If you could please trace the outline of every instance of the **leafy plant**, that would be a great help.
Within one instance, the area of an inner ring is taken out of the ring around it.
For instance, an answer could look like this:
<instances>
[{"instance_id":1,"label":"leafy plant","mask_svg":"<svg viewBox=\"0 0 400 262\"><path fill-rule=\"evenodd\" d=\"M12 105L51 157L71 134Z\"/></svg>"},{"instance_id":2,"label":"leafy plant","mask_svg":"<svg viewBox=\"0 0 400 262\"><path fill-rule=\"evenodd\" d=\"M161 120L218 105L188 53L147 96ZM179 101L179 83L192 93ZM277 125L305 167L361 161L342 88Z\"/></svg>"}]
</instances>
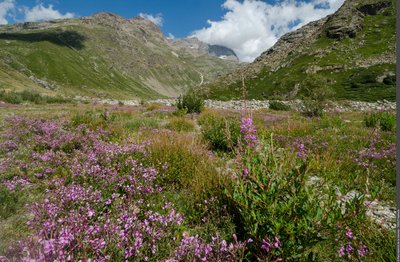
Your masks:
<instances>
[{"instance_id":1,"label":"leafy plant","mask_svg":"<svg viewBox=\"0 0 400 262\"><path fill-rule=\"evenodd\" d=\"M303 104L303 114L310 117L318 117L323 115L325 106L328 99L333 98L334 92L327 84L326 79L320 76L314 75L316 76L310 76L303 80L301 84L302 88Z\"/></svg>"},{"instance_id":2,"label":"leafy plant","mask_svg":"<svg viewBox=\"0 0 400 262\"><path fill-rule=\"evenodd\" d=\"M379 126L382 131L394 131L396 126L396 118L395 114L388 112L374 112L376 113L371 113L367 114L364 118L364 122L366 127L375 127Z\"/></svg>"},{"instance_id":3,"label":"leafy plant","mask_svg":"<svg viewBox=\"0 0 400 262\"><path fill-rule=\"evenodd\" d=\"M179 97L177 102L177 106L178 110L186 110L187 113L201 113L204 107L204 101L202 97L198 95L191 91L190 91L184 95Z\"/></svg>"},{"instance_id":4,"label":"leafy plant","mask_svg":"<svg viewBox=\"0 0 400 262\"><path fill-rule=\"evenodd\" d=\"M365 126L370 128L372 127L376 127L379 122L379 119L378 114L374 113L370 114L367 114L364 118L364 122Z\"/></svg>"},{"instance_id":5,"label":"leafy plant","mask_svg":"<svg viewBox=\"0 0 400 262\"><path fill-rule=\"evenodd\" d=\"M274 260L297 261L311 256L318 256L318 254L312 254L316 244L322 242L331 236L331 232L337 223L345 218L349 213L342 214L340 206L336 201L336 196L333 190L323 187L313 190L308 183L308 165L307 158L295 157L291 151L275 150L271 139L261 151L246 147L238 156L238 163L236 176L233 180L231 189L226 190L230 208L236 220L236 227L243 229L242 235L259 241L253 250L258 256L267 260ZM358 213L364 208L361 201L348 204L346 209Z\"/></svg>"},{"instance_id":6,"label":"leafy plant","mask_svg":"<svg viewBox=\"0 0 400 262\"><path fill-rule=\"evenodd\" d=\"M238 143L240 139L240 123L238 119L231 117L225 117L215 114L206 113L199 118L199 124L201 125L203 138L210 143L211 147L217 150L230 151L234 149Z\"/></svg>"},{"instance_id":7,"label":"leafy plant","mask_svg":"<svg viewBox=\"0 0 400 262\"><path fill-rule=\"evenodd\" d=\"M380 127L382 131L394 131L396 127L396 118L395 114L392 114L388 112L383 112L380 119Z\"/></svg>"}]
</instances>

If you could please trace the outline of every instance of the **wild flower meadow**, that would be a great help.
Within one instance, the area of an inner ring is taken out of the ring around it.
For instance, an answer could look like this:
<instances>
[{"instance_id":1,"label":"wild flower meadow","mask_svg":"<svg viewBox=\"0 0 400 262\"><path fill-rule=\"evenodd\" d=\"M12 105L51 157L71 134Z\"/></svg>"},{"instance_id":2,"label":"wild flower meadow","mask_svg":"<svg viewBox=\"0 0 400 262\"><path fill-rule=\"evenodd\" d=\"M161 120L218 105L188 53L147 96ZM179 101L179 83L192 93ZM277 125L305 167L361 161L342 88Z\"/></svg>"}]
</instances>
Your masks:
<instances>
[{"instance_id":1,"label":"wild flower meadow","mask_svg":"<svg viewBox=\"0 0 400 262\"><path fill-rule=\"evenodd\" d=\"M148 110L126 106L110 107L98 105L76 109L65 105L63 113L57 113L56 106L49 105L51 113L42 114L43 108L34 113L24 110L1 116L0 163L0 261L389 261L395 256L394 243L394 230L379 224L369 216L367 201L377 201L383 205L391 205L394 195L395 140L393 131L363 126L361 113L340 113L340 117L327 115L320 118L308 118L290 111L291 117L272 121L262 111L252 116L206 110L199 115L179 115L170 110ZM357 195L343 202L340 197L351 191L358 191ZM148 124L151 117L157 125Z\"/></svg>"}]
</instances>

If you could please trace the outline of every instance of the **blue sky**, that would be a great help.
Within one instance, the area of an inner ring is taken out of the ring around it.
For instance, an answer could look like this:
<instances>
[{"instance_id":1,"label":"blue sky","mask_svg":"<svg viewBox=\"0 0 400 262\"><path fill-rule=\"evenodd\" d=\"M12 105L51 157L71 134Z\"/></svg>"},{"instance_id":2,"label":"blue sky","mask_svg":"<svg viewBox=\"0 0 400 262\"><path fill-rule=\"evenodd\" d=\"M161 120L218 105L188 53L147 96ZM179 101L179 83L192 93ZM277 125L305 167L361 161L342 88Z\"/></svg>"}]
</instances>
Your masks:
<instances>
[{"instance_id":1,"label":"blue sky","mask_svg":"<svg viewBox=\"0 0 400 262\"><path fill-rule=\"evenodd\" d=\"M232 48L242 61L251 61L274 44L283 34L296 29L307 23L321 18L336 11L341 5L344 0L240 0L113 0L0 0L0 24L10 24L18 22L47 20L59 18L68 18L92 15L96 12L112 12L128 18L140 15L158 24L166 36L181 38L182 37L195 36L206 43L223 45Z\"/></svg>"},{"instance_id":2,"label":"blue sky","mask_svg":"<svg viewBox=\"0 0 400 262\"><path fill-rule=\"evenodd\" d=\"M69 12L79 16L89 16L96 12L112 12L128 18L136 16L142 13L155 15L162 14L163 22L162 30L167 36L170 32L177 37L184 37L188 35L194 30L205 27L208 19L213 20L218 20L223 16L224 12L222 5L225 0L176 0L172 1L164 0L85 0L67 0L69 1L55 0L40 1L32 0L15 0L17 6L32 8L40 3L47 7L51 5L62 14ZM17 14L17 19L24 20L23 13ZM16 22L10 16L9 23Z\"/></svg>"}]
</instances>

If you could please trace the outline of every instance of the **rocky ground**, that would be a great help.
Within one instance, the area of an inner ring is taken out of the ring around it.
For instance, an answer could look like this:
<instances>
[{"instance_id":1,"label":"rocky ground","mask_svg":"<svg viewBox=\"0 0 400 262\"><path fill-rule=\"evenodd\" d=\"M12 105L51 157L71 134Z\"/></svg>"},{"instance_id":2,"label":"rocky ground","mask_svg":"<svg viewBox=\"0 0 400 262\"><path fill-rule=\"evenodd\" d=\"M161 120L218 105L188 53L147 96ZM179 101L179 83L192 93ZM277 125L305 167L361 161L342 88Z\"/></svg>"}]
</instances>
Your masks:
<instances>
[{"instance_id":1,"label":"rocky ground","mask_svg":"<svg viewBox=\"0 0 400 262\"><path fill-rule=\"evenodd\" d=\"M348 101L330 102L327 105L328 111L340 112L351 111L360 111L364 112L373 111L387 111L396 110L396 103L385 100L376 102ZM205 106L209 108L220 109L241 110L244 106L244 101L240 100L221 101L213 100L205 100ZM123 100L101 99L94 100L86 97L75 97L76 100L81 101L89 101L101 103L114 104L122 103L125 105L131 105L135 106L140 105L144 101L136 100ZM270 104L270 100L250 100L245 102L248 109L256 110L263 109L269 109ZM303 102L300 100L293 100L291 101L280 101L283 103L290 106L294 110L301 111L303 107ZM159 99L155 100L150 100L144 103L155 103L170 106L176 103L176 99Z\"/></svg>"},{"instance_id":2,"label":"rocky ground","mask_svg":"<svg viewBox=\"0 0 400 262\"><path fill-rule=\"evenodd\" d=\"M365 197L364 204L367 209L366 216L374 222L383 227L387 229L392 229L392 230L396 228L396 208L392 206L388 203L382 202L376 200L372 201L366 200L371 197L368 193L364 195L354 190L351 191L346 194L341 193L338 187L336 189L337 202L341 204L343 211L346 203L350 202L355 198ZM308 184L314 186L323 185L323 181L320 177L313 176L308 179Z\"/></svg>"}]
</instances>

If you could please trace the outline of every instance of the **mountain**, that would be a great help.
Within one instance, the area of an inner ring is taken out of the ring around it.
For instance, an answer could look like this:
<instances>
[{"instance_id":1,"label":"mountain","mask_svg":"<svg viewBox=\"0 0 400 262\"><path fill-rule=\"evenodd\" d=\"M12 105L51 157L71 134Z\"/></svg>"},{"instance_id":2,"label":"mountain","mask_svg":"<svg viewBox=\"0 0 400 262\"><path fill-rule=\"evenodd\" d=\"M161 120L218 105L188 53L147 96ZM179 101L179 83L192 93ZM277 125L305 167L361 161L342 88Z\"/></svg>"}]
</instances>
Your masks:
<instances>
[{"instance_id":1,"label":"mountain","mask_svg":"<svg viewBox=\"0 0 400 262\"><path fill-rule=\"evenodd\" d=\"M372 101L385 99L394 101L396 93L395 88L395 70L396 66L395 49L396 38L395 33L396 15L395 2L390 0L346 0L340 9L335 13L317 21L309 23L295 31L283 35L276 44L248 65L224 76L204 87L202 91L207 97L217 99L236 99L241 97L242 75L245 81L249 99L289 99L300 98L316 85L323 86L333 90L337 99Z\"/></svg>"},{"instance_id":2,"label":"mountain","mask_svg":"<svg viewBox=\"0 0 400 262\"><path fill-rule=\"evenodd\" d=\"M68 19L0 26L0 89L16 90L27 89L34 89L40 92L60 94L71 96L109 97L119 99L173 97L201 84L209 82L218 76L238 68L239 62L220 59L207 53L197 52L188 52L168 41L158 27L151 22L140 17L127 19L111 13L97 13L92 16L75 19Z\"/></svg>"},{"instance_id":3,"label":"mountain","mask_svg":"<svg viewBox=\"0 0 400 262\"><path fill-rule=\"evenodd\" d=\"M170 40L172 44L188 52L192 52L193 55L200 54L206 54L220 58L235 61L239 61L239 60L236 54L232 49L219 45L212 45L205 43L201 41L195 37L190 38L174 39Z\"/></svg>"}]
</instances>

